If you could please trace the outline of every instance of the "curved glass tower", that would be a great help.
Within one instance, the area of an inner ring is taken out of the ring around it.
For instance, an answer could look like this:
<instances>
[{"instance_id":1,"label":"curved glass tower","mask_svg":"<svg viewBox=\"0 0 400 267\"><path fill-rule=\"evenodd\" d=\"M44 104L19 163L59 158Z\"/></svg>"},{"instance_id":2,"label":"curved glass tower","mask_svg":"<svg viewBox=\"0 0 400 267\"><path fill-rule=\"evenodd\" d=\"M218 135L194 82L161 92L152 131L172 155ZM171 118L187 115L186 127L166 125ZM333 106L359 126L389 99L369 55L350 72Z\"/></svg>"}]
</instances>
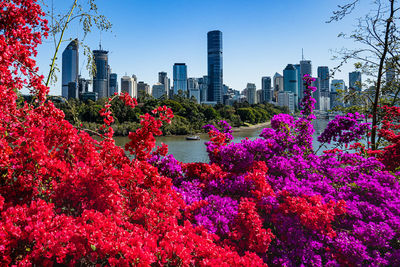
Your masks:
<instances>
[{"instance_id":1,"label":"curved glass tower","mask_svg":"<svg viewBox=\"0 0 400 267\"><path fill-rule=\"evenodd\" d=\"M72 82L74 82L78 85L79 63L78 40L79 39L74 39L76 40L71 41L65 49L62 54L62 97L69 99L68 98L68 84Z\"/></svg>"},{"instance_id":2,"label":"curved glass tower","mask_svg":"<svg viewBox=\"0 0 400 267\"><path fill-rule=\"evenodd\" d=\"M217 30L208 32L207 36L208 42L208 89L207 100L219 103L222 103L223 77L223 71L222 48L222 32Z\"/></svg>"}]
</instances>

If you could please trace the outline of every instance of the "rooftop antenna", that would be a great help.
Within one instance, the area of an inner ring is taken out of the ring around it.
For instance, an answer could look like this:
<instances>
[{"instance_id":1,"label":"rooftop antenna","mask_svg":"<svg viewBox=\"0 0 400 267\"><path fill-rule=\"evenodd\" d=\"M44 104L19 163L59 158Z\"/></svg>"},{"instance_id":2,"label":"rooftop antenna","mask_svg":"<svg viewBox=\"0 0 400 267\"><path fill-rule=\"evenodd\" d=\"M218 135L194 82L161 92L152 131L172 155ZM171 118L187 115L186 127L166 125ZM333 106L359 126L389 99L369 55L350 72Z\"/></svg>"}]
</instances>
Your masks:
<instances>
[{"instance_id":1,"label":"rooftop antenna","mask_svg":"<svg viewBox=\"0 0 400 267\"><path fill-rule=\"evenodd\" d=\"M302 60L304 60L304 56L303 47L302 50Z\"/></svg>"},{"instance_id":2,"label":"rooftop antenna","mask_svg":"<svg viewBox=\"0 0 400 267\"><path fill-rule=\"evenodd\" d=\"M102 33L100 30L100 38L99 47L101 51L102 49L101 45L102 37Z\"/></svg>"}]
</instances>

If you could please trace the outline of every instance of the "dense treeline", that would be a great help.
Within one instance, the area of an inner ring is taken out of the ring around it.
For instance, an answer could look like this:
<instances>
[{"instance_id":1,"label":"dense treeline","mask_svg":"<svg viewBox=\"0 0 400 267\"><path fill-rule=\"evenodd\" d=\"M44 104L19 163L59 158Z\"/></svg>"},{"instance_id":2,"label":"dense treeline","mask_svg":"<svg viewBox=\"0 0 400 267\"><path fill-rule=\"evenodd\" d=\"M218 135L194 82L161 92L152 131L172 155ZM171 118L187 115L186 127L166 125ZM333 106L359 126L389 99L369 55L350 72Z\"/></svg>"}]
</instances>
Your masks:
<instances>
[{"instance_id":1,"label":"dense treeline","mask_svg":"<svg viewBox=\"0 0 400 267\"><path fill-rule=\"evenodd\" d=\"M116 135L126 135L131 131L135 130L139 125L140 115L147 113L159 106L165 105L171 108L175 114L171 124L164 126L162 130L165 135L182 135L195 133L203 131L202 126L214 123L220 120L225 120L233 126L237 127L250 124L255 124L268 121L272 116L281 113L288 113L285 108L275 106L271 104L265 104L249 105L247 102L243 103L236 103L232 106L220 105L213 106L202 104L198 104L192 99L188 99L177 95L174 99L160 100L152 98L146 98L134 109L125 106L121 100L115 99L112 103L112 109L115 120L113 126ZM80 125L84 128L93 130L98 129L98 126L103 123L103 119L99 113L105 103L105 99L101 99L95 102L90 100L85 102L72 99L67 102L56 103L57 107L64 111L67 120L76 125Z\"/></svg>"}]
</instances>

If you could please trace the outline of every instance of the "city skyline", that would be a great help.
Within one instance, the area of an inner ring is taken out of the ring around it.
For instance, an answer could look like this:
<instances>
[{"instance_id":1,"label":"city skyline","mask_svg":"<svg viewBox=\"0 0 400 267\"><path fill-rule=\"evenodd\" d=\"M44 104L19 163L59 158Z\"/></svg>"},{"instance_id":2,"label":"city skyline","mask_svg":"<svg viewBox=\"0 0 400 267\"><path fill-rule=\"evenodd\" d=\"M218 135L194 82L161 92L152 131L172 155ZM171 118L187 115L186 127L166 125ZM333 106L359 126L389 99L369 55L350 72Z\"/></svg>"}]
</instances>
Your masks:
<instances>
[{"instance_id":1,"label":"city skyline","mask_svg":"<svg viewBox=\"0 0 400 267\"><path fill-rule=\"evenodd\" d=\"M281 73L287 64L297 64L301 59L301 51L304 47L305 58L312 61L312 72L316 73L317 66L328 66L332 69L336 64L331 59L330 48L352 47L353 43L336 37L340 31L351 32L355 14L340 22L325 24L335 8L335 4L323 4L313 5L314 1L301 5L291 1L284 3L270 3L269 9L271 13L267 18L257 17L256 22L237 20L244 23L239 25L237 21L230 23L213 17L209 14L202 14L208 19L201 23L194 23L190 20L182 24L187 16L179 17L174 22L168 21L164 27L157 28L160 18L156 19L150 26L145 23L139 21L143 14L139 12L138 17L127 19L126 10L121 10L120 17L112 13L124 4L144 8L142 12L160 10L167 5L161 2L158 8L147 4L135 2L131 4L124 1L119 1L113 6L107 3L99 4L99 8L114 24L112 33L103 32L101 40L103 49L109 51L109 62L112 72L122 77L124 73L135 74L140 81L144 81L151 85L156 84L158 79L158 72L165 71L172 78L172 67L174 63L181 62L187 63L187 77L202 77L207 74L207 38L206 33L213 30L220 30L224 36L224 83L230 87L242 91L248 83L255 83L257 88L261 88L261 77L268 76L272 77L276 72ZM39 47L38 62L42 74L47 74L48 65L51 55L51 45L49 40ZM241 4L234 0L228 10L222 9L223 3L216 3L224 19L230 14L238 14ZM85 41L94 51L98 48L100 40L100 33L94 30ZM354 70L353 64L349 63L333 78L347 81L348 73ZM274 10L285 10L294 21L289 22L279 19L278 15L273 13ZM75 27L71 27L66 34L72 38L82 37L82 33ZM58 84L51 86L50 93L61 95L61 89L60 80ZM84 58L81 54L80 73L85 77L89 77L85 68ZM259 11L256 7L267 6L258 0L250 5L259 16ZM308 40L300 36L305 31L313 31L315 37ZM175 7L180 2L179 10L189 9L188 4L178 1L171 1ZM197 9L193 16L198 17L204 7L196 3ZM134 28L129 28L130 36L125 28L131 23L136 23ZM307 9L314 16L305 16L302 12ZM299 23L295 27L291 26L297 19ZM60 55L56 63L61 67ZM179 23L181 32L177 33ZM68 44L63 42L62 49ZM205 1L203 5L207 5L209 1ZM362 13L362 8L356 11ZM167 7L166 12L171 9ZM153 34L157 36L154 40Z\"/></svg>"}]
</instances>

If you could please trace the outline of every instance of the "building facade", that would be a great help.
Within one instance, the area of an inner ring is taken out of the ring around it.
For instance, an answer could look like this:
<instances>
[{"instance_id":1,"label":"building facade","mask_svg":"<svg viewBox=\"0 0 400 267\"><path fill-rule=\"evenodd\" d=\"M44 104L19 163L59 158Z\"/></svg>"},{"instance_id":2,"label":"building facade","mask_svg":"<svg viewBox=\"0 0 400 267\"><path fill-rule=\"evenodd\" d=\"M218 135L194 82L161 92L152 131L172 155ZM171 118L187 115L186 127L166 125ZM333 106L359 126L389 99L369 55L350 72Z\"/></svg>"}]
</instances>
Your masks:
<instances>
[{"instance_id":1,"label":"building facade","mask_svg":"<svg viewBox=\"0 0 400 267\"><path fill-rule=\"evenodd\" d=\"M207 36L208 66L208 89L207 100L213 102L222 103L223 87L223 60L222 37L222 32L217 30L218 31L212 31L208 32Z\"/></svg>"},{"instance_id":2,"label":"building facade","mask_svg":"<svg viewBox=\"0 0 400 267\"><path fill-rule=\"evenodd\" d=\"M357 91L361 91L361 85L362 81L361 76L361 72L358 71L354 71L349 73L349 88L352 88L356 90Z\"/></svg>"},{"instance_id":3,"label":"building facade","mask_svg":"<svg viewBox=\"0 0 400 267\"><path fill-rule=\"evenodd\" d=\"M187 92L187 67L185 63L175 63L173 67L173 91L174 95L177 95L179 90L181 90L185 95Z\"/></svg>"},{"instance_id":4,"label":"building facade","mask_svg":"<svg viewBox=\"0 0 400 267\"><path fill-rule=\"evenodd\" d=\"M296 68L291 64L288 64L284 70L283 71L283 75L284 83L283 81L284 90L285 92L289 92L293 93L294 97L294 102L295 108L298 108L298 76Z\"/></svg>"},{"instance_id":5,"label":"building facade","mask_svg":"<svg viewBox=\"0 0 400 267\"><path fill-rule=\"evenodd\" d=\"M74 39L76 40L71 41L65 49L62 54L62 97L68 99L69 83L74 82L78 85L79 65L79 48L78 39Z\"/></svg>"},{"instance_id":6,"label":"building facade","mask_svg":"<svg viewBox=\"0 0 400 267\"><path fill-rule=\"evenodd\" d=\"M129 96L137 98L137 83L136 76L133 75L132 77L126 75L121 78L121 93L128 93Z\"/></svg>"},{"instance_id":7,"label":"building facade","mask_svg":"<svg viewBox=\"0 0 400 267\"><path fill-rule=\"evenodd\" d=\"M245 91L247 100L249 104L255 104L257 103L256 86L254 83L248 83L246 88Z\"/></svg>"},{"instance_id":8,"label":"building facade","mask_svg":"<svg viewBox=\"0 0 400 267\"><path fill-rule=\"evenodd\" d=\"M109 95L109 74L108 55L108 51L100 50L94 50L93 52L94 60L96 67L96 71L93 77L93 91L97 93L99 99L101 98L108 97Z\"/></svg>"},{"instance_id":9,"label":"building facade","mask_svg":"<svg viewBox=\"0 0 400 267\"><path fill-rule=\"evenodd\" d=\"M268 103L272 101L272 90L271 77L267 76L263 77L261 82L262 86L261 91L262 89L261 103L266 102Z\"/></svg>"},{"instance_id":10,"label":"building facade","mask_svg":"<svg viewBox=\"0 0 400 267\"><path fill-rule=\"evenodd\" d=\"M118 77L116 73L110 73L109 80L109 96L111 96L115 94L116 92L117 94L119 93L118 86Z\"/></svg>"},{"instance_id":11,"label":"building facade","mask_svg":"<svg viewBox=\"0 0 400 267\"><path fill-rule=\"evenodd\" d=\"M311 60L301 60L300 63L300 76L301 82L300 80L299 97L299 102L304 96L304 91L305 87L303 79L304 75L308 74L309 75L311 76L312 74L312 69Z\"/></svg>"}]
</instances>

